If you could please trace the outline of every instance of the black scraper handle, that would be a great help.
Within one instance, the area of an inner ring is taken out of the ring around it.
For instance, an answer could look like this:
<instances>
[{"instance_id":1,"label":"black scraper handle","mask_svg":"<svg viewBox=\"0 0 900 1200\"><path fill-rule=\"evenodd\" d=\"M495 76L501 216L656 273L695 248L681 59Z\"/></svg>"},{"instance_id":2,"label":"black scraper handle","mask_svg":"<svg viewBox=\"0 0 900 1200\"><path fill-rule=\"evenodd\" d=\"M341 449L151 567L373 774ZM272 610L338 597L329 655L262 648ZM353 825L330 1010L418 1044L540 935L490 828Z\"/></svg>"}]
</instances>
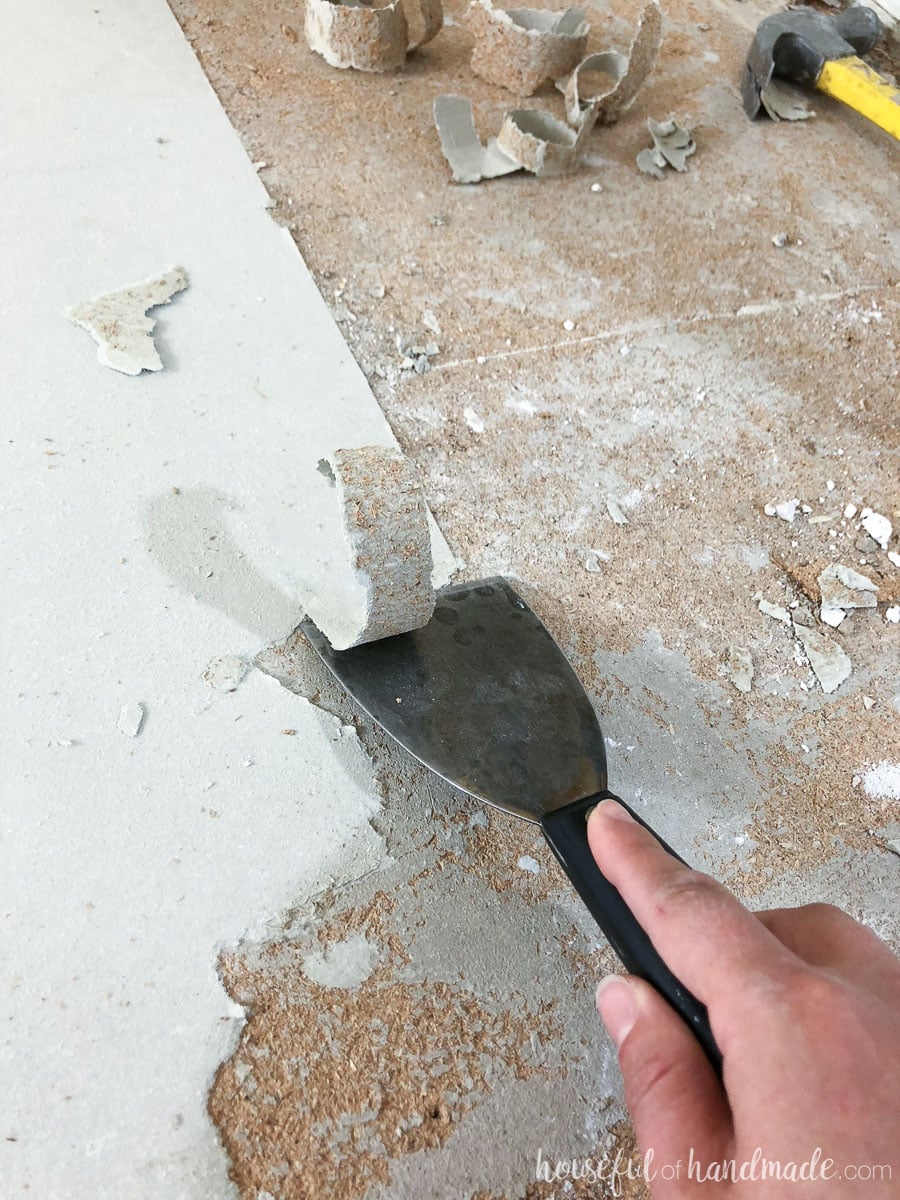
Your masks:
<instances>
[{"instance_id":1,"label":"black scraper handle","mask_svg":"<svg viewBox=\"0 0 900 1200\"><path fill-rule=\"evenodd\" d=\"M721 1075L722 1057L711 1030L706 1007L680 983L666 965L618 891L605 877L596 865L587 840L587 815L602 800L613 799L623 806L639 824L648 829L667 852L680 862L687 865L646 822L618 797L609 792L602 792L544 815L541 821L542 832L562 867L628 972L644 979L654 987L691 1028L717 1073Z\"/></svg>"}]
</instances>

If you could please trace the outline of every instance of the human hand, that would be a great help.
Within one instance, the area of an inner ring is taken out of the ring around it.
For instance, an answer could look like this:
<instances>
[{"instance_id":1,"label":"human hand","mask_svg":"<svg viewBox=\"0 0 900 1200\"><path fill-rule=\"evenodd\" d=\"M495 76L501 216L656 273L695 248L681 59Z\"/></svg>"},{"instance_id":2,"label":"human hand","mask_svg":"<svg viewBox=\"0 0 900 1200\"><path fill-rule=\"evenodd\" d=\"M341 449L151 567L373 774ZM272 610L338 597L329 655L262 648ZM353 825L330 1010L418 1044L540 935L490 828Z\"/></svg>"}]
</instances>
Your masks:
<instances>
[{"instance_id":1,"label":"human hand","mask_svg":"<svg viewBox=\"0 0 900 1200\"><path fill-rule=\"evenodd\" d=\"M823 904L753 914L717 882L676 862L618 803L604 800L590 816L587 835L596 862L627 903L672 971L707 1006L712 1029L724 1059L721 1083L689 1029L651 986L632 976L610 976L598 986L597 1006L619 1053L626 1098L642 1152L651 1154L647 1176L654 1200L788 1200L795 1190L783 1177L760 1181L761 1163L757 1161L755 1181L739 1177L753 1169L754 1151L782 1170L818 1159L813 1179L797 1187L798 1200L886 1200L900 1195L900 962L873 933L836 908ZM732 1161L737 1180L716 1181L716 1165Z\"/></svg>"}]
</instances>

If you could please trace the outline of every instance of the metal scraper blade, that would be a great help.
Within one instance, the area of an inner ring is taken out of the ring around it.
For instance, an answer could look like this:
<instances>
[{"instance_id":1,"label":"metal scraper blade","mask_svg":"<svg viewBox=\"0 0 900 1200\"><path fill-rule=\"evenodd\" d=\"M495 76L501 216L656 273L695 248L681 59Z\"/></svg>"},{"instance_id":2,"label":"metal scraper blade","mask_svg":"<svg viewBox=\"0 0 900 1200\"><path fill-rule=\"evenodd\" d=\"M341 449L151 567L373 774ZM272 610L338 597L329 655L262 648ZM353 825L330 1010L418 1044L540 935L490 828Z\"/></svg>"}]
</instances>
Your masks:
<instances>
[{"instance_id":1,"label":"metal scraper blade","mask_svg":"<svg viewBox=\"0 0 900 1200\"><path fill-rule=\"evenodd\" d=\"M546 813L605 790L607 778L604 742L595 713L578 677L542 622L504 578L494 578L440 589L433 618L419 630L336 652L313 623L306 619L299 628L354 700L415 758L450 783L481 800L535 822Z\"/></svg>"}]
</instances>

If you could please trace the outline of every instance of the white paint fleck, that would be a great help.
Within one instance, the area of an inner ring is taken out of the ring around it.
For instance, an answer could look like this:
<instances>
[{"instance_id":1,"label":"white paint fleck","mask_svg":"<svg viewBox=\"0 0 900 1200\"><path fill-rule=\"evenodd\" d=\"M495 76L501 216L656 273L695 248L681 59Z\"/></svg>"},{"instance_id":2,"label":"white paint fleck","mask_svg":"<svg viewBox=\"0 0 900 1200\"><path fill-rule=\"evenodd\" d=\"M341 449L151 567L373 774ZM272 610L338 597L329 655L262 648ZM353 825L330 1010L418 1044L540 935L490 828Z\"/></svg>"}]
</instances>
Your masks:
<instances>
[{"instance_id":1,"label":"white paint fleck","mask_svg":"<svg viewBox=\"0 0 900 1200\"><path fill-rule=\"evenodd\" d=\"M485 425L483 420L470 406L463 409L463 415L469 428L476 434L482 434L485 430Z\"/></svg>"},{"instance_id":2,"label":"white paint fleck","mask_svg":"<svg viewBox=\"0 0 900 1200\"><path fill-rule=\"evenodd\" d=\"M119 713L117 725L120 732L132 738L137 737L142 727L145 715L145 710L143 704L135 702L123 706Z\"/></svg>"},{"instance_id":3,"label":"white paint fleck","mask_svg":"<svg viewBox=\"0 0 900 1200\"><path fill-rule=\"evenodd\" d=\"M887 517L874 511L868 507L862 509L861 518L861 524L870 537L879 544L882 549L886 550L893 531L891 522Z\"/></svg>"},{"instance_id":4,"label":"white paint fleck","mask_svg":"<svg viewBox=\"0 0 900 1200\"><path fill-rule=\"evenodd\" d=\"M213 658L203 672L203 679L214 689L224 691L233 691L240 685L250 667L245 659L237 655L225 655Z\"/></svg>"},{"instance_id":5,"label":"white paint fleck","mask_svg":"<svg viewBox=\"0 0 900 1200\"><path fill-rule=\"evenodd\" d=\"M536 406L530 401L526 399L510 398L505 401L505 407L513 411L520 412L527 415L535 415L537 411Z\"/></svg>"},{"instance_id":6,"label":"white paint fleck","mask_svg":"<svg viewBox=\"0 0 900 1200\"><path fill-rule=\"evenodd\" d=\"M888 551L887 556L890 562L896 567L900 568L900 553L893 551Z\"/></svg>"},{"instance_id":7,"label":"white paint fleck","mask_svg":"<svg viewBox=\"0 0 900 1200\"><path fill-rule=\"evenodd\" d=\"M889 623L900 624L900 605L895 605L888 608L885 613L885 620Z\"/></svg>"},{"instance_id":8,"label":"white paint fleck","mask_svg":"<svg viewBox=\"0 0 900 1200\"><path fill-rule=\"evenodd\" d=\"M754 665L751 653L747 648L732 645L729 652L730 679L740 693L746 694L750 692L754 673Z\"/></svg>"},{"instance_id":9,"label":"white paint fleck","mask_svg":"<svg viewBox=\"0 0 900 1200\"><path fill-rule=\"evenodd\" d=\"M863 787L868 797L872 799L881 799L900 800L900 764L883 760L864 771L862 777Z\"/></svg>"},{"instance_id":10,"label":"white paint fleck","mask_svg":"<svg viewBox=\"0 0 900 1200\"><path fill-rule=\"evenodd\" d=\"M856 514L858 510L856 505L852 503L848 503L844 509L843 514L846 519L852 519Z\"/></svg>"},{"instance_id":11,"label":"white paint fleck","mask_svg":"<svg viewBox=\"0 0 900 1200\"><path fill-rule=\"evenodd\" d=\"M533 857L525 855L520 857L517 865L522 870L534 874L540 874L540 864Z\"/></svg>"},{"instance_id":12,"label":"white paint fleck","mask_svg":"<svg viewBox=\"0 0 900 1200\"><path fill-rule=\"evenodd\" d=\"M607 498L606 503L607 512L615 524L620 525L624 525L628 524L628 520L618 502L612 498Z\"/></svg>"},{"instance_id":13,"label":"white paint fleck","mask_svg":"<svg viewBox=\"0 0 900 1200\"><path fill-rule=\"evenodd\" d=\"M794 499L779 503L774 506L774 515L788 523L793 523L796 515L799 504L799 500Z\"/></svg>"},{"instance_id":14,"label":"white paint fleck","mask_svg":"<svg viewBox=\"0 0 900 1200\"><path fill-rule=\"evenodd\" d=\"M563 327L567 332L571 332L575 329L575 325L574 321L570 319L563 320Z\"/></svg>"},{"instance_id":15,"label":"white paint fleck","mask_svg":"<svg viewBox=\"0 0 900 1200\"><path fill-rule=\"evenodd\" d=\"M158 371L164 368L152 335L157 320L146 315L149 310L166 303L189 285L184 268L174 267L163 274L120 290L104 294L72 306L65 313L69 320L88 331L98 344L98 362L130 376L137 376L143 371Z\"/></svg>"}]
</instances>

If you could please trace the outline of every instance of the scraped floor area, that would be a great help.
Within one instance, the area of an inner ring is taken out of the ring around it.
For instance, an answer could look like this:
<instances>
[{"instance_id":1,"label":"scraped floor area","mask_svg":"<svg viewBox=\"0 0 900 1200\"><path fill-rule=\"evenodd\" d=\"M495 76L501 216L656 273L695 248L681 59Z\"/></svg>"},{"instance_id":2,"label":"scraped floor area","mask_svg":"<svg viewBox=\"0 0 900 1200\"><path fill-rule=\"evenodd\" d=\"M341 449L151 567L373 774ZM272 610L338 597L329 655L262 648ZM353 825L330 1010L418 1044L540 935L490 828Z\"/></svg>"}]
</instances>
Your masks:
<instances>
[{"instance_id":1,"label":"scraped floor area","mask_svg":"<svg viewBox=\"0 0 900 1200\"><path fill-rule=\"evenodd\" d=\"M494 134L514 98L472 75L461 0L450 0L446 30L399 73L377 76L333 70L307 49L297 4L173 0L173 8L276 203L272 216L290 228L404 448L420 468L437 519L470 578L499 572L518 578L593 690L608 735L613 786L651 815L670 839L757 906L829 898L895 939L897 793L875 783L877 764L896 759L900 696L898 629L883 616L900 592L900 571L858 526L864 505L899 520L897 327L900 281L896 144L822 97L807 124L747 122L736 83L753 29L777 4L666 0L666 39L652 81L618 125L595 133L588 162L573 178L541 180L522 175L466 188L451 185L429 112L439 93L471 96L482 136ZM241 1196L537 1198L554 1192L534 1179L537 1151L562 1159L630 1142L611 1053L590 1010L594 982L611 961L531 831L461 801L388 759L378 737L369 736L384 791L382 827L395 861L391 874L330 901L309 928L227 956L226 982L253 1012L237 1056L223 1068L210 1100ZM832 561L867 571L880 587L878 612L857 613L833 634L854 664L850 680L826 697L786 626L758 611L758 601L815 610L817 574ZM699 148L686 174L655 182L634 169L649 117L674 115L695 131ZM297 967L307 942L373 948L353 986L335 997ZM628 47L640 5L590 5L591 48ZM308 688L304 648L291 643L271 655L271 667L290 687ZM756 672L748 695L730 681L733 648L749 650ZM440 348L424 375L400 369L405 350L433 341ZM561 98L549 87L528 102L561 115ZM764 506L799 500L794 522L767 515ZM612 521L606 501L618 504L628 524ZM321 1053L322 1022L336 1041Z\"/></svg>"}]
</instances>

